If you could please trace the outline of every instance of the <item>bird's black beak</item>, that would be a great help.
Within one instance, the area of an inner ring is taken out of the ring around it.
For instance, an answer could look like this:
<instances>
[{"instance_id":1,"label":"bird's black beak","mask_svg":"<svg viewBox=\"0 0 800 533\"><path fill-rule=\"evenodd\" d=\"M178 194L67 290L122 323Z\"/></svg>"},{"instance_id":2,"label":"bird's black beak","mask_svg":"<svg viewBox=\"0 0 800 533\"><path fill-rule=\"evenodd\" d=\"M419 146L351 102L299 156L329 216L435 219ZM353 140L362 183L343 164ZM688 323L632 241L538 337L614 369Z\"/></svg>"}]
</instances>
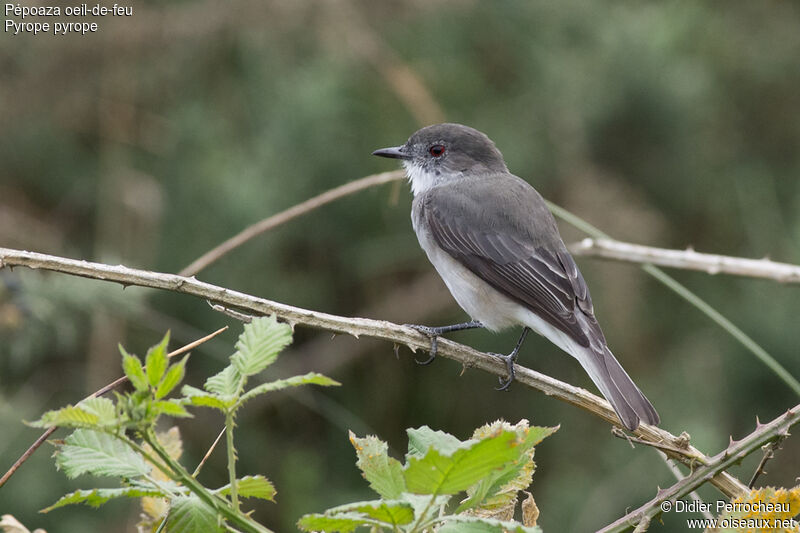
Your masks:
<instances>
[{"instance_id":1,"label":"bird's black beak","mask_svg":"<svg viewBox=\"0 0 800 533\"><path fill-rule=\"evenodd\" d=\"M410 159L410 156L402 151L403 146L398 147L392 147L380 149L373 152L372 151L372 155L383 157L399 159Z\"/></svg>"}]
</instances>

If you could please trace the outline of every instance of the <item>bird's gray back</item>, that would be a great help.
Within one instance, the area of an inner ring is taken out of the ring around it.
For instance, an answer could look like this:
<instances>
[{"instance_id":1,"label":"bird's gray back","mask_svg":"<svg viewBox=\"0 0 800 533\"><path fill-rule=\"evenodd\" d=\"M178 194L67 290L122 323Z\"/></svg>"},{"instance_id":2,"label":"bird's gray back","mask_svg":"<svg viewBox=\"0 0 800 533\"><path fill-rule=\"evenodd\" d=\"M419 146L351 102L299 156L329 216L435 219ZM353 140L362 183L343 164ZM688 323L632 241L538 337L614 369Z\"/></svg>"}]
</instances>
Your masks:
<instances>
[{"instance_id":1,"label":"bird's gray back","mask_svg":"<svg viewBox=\"0 0 800 533\"><path fill-rule=\"evenodd\" d=\"M539 193L525 181L509 173L461 178L433 188L415 197L411 211L416 232L426 231L444 251L495 289L525 306L568 335L581 346L605 346L605 339L594 317L591 299L585 282L561 239L554 219Z\"/></svg>"}]
</instances>

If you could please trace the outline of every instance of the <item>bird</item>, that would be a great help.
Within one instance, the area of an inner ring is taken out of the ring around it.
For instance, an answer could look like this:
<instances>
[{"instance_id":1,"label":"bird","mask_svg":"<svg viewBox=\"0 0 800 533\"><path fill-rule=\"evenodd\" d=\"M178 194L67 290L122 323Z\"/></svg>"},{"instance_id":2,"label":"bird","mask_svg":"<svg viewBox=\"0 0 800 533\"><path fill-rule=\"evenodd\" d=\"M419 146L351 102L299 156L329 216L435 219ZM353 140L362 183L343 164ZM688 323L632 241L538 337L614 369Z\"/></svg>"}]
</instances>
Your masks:
<instances>
[{"instance_id":1,"label":"bird","mask_svg":"<svg viewBox=\"0 0 800 533\"><path fill-rule=\"evenodd\" d=\"M588 286L559 233L555 220L542 197L528 182L510 172L501 153L490 138L478 130L461 124L443 123L425 127L413 133L404 145L376 150L372 155L400 160L405 169L413 197L411 214L412 224L420 245L458 304L470 317L472 321L441 327L409 325L431 338L430 358L420 364L430 363L435 358L438 337L444 333L473 328L484 328L495 332L522 325L522 332L515 348L508 355L492 354L505 362L508 376L497 390L506 390L514 379L514 364L529 331L536 332L576 359L611 405L625 428L632 431L642 422L656 426L661 421L655 409L613 355L595 315Z\"/></svg>"}]
</instances>

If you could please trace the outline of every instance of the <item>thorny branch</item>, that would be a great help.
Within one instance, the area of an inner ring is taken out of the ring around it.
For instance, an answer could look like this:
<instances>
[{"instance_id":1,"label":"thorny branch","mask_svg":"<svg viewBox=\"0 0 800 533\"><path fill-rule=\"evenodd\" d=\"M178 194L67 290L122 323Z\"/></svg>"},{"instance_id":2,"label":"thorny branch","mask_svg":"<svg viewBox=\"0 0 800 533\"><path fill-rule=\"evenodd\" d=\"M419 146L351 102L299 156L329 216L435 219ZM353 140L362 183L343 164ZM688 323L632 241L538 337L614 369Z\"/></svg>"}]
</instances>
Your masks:
<instances>
[{"instance_id":1,"label":"thorny branch","mask_svg":"<svg viewBox=\"0 0 800 533\"><path fill-rule=\"evenodd\" d=\"M790 428L800 422L800 404L765 425L758 423L754 431L739 441L731 440L729 447L700 465L695 465L691 473L667 489L661 489L654 498L642 506L622 517L613 523L598 531L598 533L617 533L642 524L647 524L669 506L663 508L664 501L673 503L678 499L685 496L726 469L740 462L743 458L760 449L764 444L782 440L787 436ZM646 531L646 525L644 530L637 526L637 531Z\"/></svg>"},{"instance_id":2,"label":"thorny branch","mask_svg":"<svg viewBox=\"0 0 800 533\"><path fill-rule=\"evenodd\" d=\"M783 283L800 283L800 266L772 261L768 258L760 259L752 259L697 252L690 248L685 250L666 249L621 242L615 240L586 238L569 246L570 250L574 255L588 256L637 263L648 263L665 267L701 271L711 275L726 274L769 279Z\"/></svg>"},{"instance_id":3,"label":"thorny branch","mask_svg":"<svg viewBox=\"0 0 800 533\"><path fill-rule=\"evenodd\" d=\"M72 275L115 282L126 286L133 285L167 290L192 295L214 303L256 314L274 314L294 327L298 325L361 337L371 337L407 346L413 350L429 348L429 338L409 327L378 320L344 317L300 308L250 295L178 275L134 269L119 265L108 265L0 247L0 268L18 266L55 271ZM515 381L585 410L617 426L619 421L609 403L587 391L518 365ZM634 434L642 440L667 446L666 453L686 465L706 464L709 458L690 445L685 440L657 427L641 424ZM501 377L506 375L505 363L500 359L446 339L440 339L438 353L442 356L459 362L466 368L476 368ZM746 491L747 487L732 475L719 471L710 480L725 496L734 497Z\"/></svg>"}]
</instances>

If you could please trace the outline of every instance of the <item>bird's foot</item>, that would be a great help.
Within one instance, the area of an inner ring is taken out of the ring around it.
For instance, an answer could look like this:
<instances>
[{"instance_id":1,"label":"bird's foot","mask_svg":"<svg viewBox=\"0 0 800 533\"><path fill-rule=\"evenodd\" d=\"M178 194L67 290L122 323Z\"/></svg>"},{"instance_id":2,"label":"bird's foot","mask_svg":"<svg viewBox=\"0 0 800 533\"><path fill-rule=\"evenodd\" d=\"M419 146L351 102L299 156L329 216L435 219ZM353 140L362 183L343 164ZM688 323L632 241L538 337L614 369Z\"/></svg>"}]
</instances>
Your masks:
<instances>
[{"instance_id":1,"label":"bird's foot","mask_svg":"<svg viewBox=\"0 0 800 533\"><path fill-rule=\"evenodd\" d=\"M438 342L438 337L444 333L468 329L481 328L485 326L479 321L472 321L463 323L446 326L436 327L431 327L422 325L404 324L404 326L412 328L429 337L431 341L431 345L429 351L430 357L424 361L414 360L421 365L426 365L431 363L435 358L437 354Z\"/></svg>"},{"instance_id":2,"label":"bird's foot","mask_svg":"<svg viewBox=\"0 0 800 533\"><path fill-rule=\"evenodd\" d=\"M506 355L490 352L489 354L500 359L505 363L508 376L506 379L499 377L500 386L495 388L495 390L502 391L508 390L515 377L514 363L515 363L517 356L517 352L515 351L510 354Z\"/></svg>"},{"instance_id":3,"label":"bird's foot","mask_svg":"<svg viewBox=\"0 0 800 533\"><path fill-rule=\"evenodd\" d=\"M527 336L530 330L528 327L524 327L521 335L515 347L510 354L504 355L490 352L490 354L500 359L505 363L508 375L507 379L499 378L500 386L495 389L499 391L507 391L515 378L514 364L517 358L519 351Z\"/></svg>"},{"instance_id":4,"label":"bird's foot","mask_svg":"<svg viewBox=\"0 0 800 533\"><path fill-rule=\"evenodd\" d=\"M429 358L423 361L416 359L414 359L417 364L424 365L430 364L436 357L438 345L438 336L442 333L441 328L436 328L422 325L404 324L404 326L412 328L429 337L431 341L429 352Z\"/></svg>"}]
</instances>

